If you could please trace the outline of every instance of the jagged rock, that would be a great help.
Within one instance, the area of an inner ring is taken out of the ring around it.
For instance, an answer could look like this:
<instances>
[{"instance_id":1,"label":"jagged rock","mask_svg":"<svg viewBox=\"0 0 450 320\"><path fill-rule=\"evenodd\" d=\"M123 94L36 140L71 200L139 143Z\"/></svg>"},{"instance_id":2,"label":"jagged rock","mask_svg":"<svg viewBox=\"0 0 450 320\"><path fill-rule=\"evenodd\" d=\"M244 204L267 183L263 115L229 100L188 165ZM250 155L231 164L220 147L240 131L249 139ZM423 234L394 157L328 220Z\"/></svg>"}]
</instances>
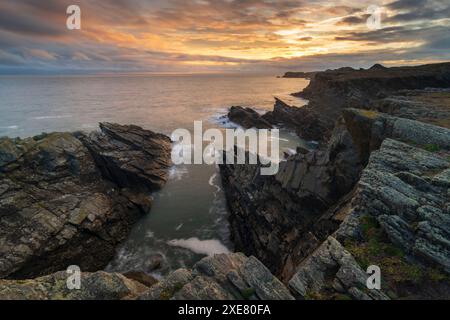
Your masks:
<instances>
[{"instance_id":1,"label":"jagged rock","mask_svg":"<svg viewBox=\"0 0 450 320\"><path fill-rule=\"evenodd\" d=\"M115 182L120 188L130 188L143 187L153 190L161 188L166 182L168 177L167 169L170 165L170 160L171 140L167 136L148 131L133 125L124 126L108 123L100 123L101 132L93 132L87 136L79 137L91 152L104 177Z\"/></svg>"},{"instance_id":2,"label":"jagged rock","mask_svg":"<svg viewBox=\"0 0 450 320\"><path fill-rule=\"evenodd\" d=\"M347 127L355 142L355 145L359 152L361 158L368 159L371 152L378 149L385 138L391 138L410 143L423 146L432 146L438 149L443 149L450 150L450 141L448 129L428 124L413 120L395 117L372 111L357 109L344 109L342 113Z\"/></svg>"},{"instance_id":3,"label":"jagged rock","mask_svg":"<svg viewBox=\"0 0 450 320\"><path fill-rule=\"evenodd\" d=\"M296 267L296 272L289 282L290 289L300 298L315 296L328 299L338 297L343 294L354 299L388 299L386 292L398 291L395 296L448 299L450 294L450 282L445 275L439 275L441 282L429 277L434 267L450 274L449 264L450 260L449 239L450 222L448 215L449 200L447 187L435 182L434 176L446 176L450 163L448 159L405 143L386 138L378 151L373 152L353 195L345 219L333 236L329 238ZM382 273L382 291L367 289L366 284L367 275L352 255L341 243L350 243L351 251L367 263L379 266ZM380 227L367 225L366 217L373 217ZM387 239L383 239L382 234L386 235Z\"/></svg>"},{"instance_id":4,"label":"jagged rock","mask_svg":"<svg viewBox=\"0 0 450 320\"><path fill-rule=\"evenodd\" d=\"M151 288L139 298L145 300L173 299L178 300L223 300L240 299L285 300L294 299L287 288L276 278L271 273L260 261L253 257L249 258L240 253L235 253L231 254L221 254L205 258L200 261L194 266L192 271L184 269L180 269L170 274L160 282Z\"/></svg>"},{"instance_id":5,"label":"jagged rock","mask_svg":"<svg viewBox=\"0 0 450 320\"><path fill-rule=\"evenodd\" d=\"M220 166L228 204L231 210L230 220L233 238L238 249L256 256L284 281L291 279L301 261L308 258L321 243L333 232L340 242L361 240L362 218L366 212L377 217L381 229L392 245L405 251L411 259L420 259L445 270L448 262L448 225L445 214L450 208L448 201L449 145L450 133L446 129L407 119L403 119L364 110L347 109L336 127L327 148L305 154L299 153L280 164L280 170L275 177L260 176L257 166L248 165ZM347 287L344 293L353 298L371 298L358 288ZM424 296L445 296L445 285L441 292L430 292L426 288ZM427 151L429 143L438 148L433 152ZM345 286L340 282L333 284L342 291ZM408 263L390 259L391 263ZM421 265L416 261L409 269Z\"/></svg>"},{"instance_id":6,"label":"jagged rock","mask_svg":"<svg viewBox=\"0 0 450 320\"><path fill-rule=\"evenodd\" d=\"M133 223L144 213L148 212L152 200L149 194L150 188L161 186L166 176L164 172L169 163L170 149L169 139L134 126L123 126L101 123L102 133L94 133L89 136L79 133L52 133L25 139L0 138L0 156L2 163L0 170L0 278L30 278L66 269L68 265L77 264L84 271L95 271L104 267L114 255L115 246L126 237Z\"/></svg>"},{"instance_id":7,"label":"jagged rock","mask_svg":"<svg viewBox=\"0 0 450 320\"><path fill-rule=\"evenodd\" d=\"M249 128L266 129L271 129L272 125L266 120L257 112L250 108L245 108L238 106L234 106L230 108L228 115L229 120L247 129Z\"/></svg>"},{"instance_id":8,"label":"jagged rock","mask_svg":"<svg viewBox=\"0 0 450 320\"><path fill-rule=\"evenodd\" d=\"M81 286L79 290L77 289L69 290L67 284L67 280L69 275L65 272L59 272L46 276L30 280L0 280L0 300L109 300L134 299L149 289L141 283L131 280L120 274L99 271L94 273L82 273L80 281Z\"/></svg>"},{"instance_id":9,"label":"jagged rock","mask_svg":"<svg viewBox=\"0 0 450 320\"><path fill-rule=\"evenodd\" d=\"M419 121L443 127L450 128L450 89L433 89L429 88L422 90L402 90L379 101L374 106L375 110L395 116Z\"/></svg>"},{"instance_id":10,"label":"jagged rock","mask_svg":"<svg viewBox=\"0 0 450 320\"><path fill-rule=\"evenodd\" d=\"M330 132L330 127L323 123L317 113L307 106L299 108L294 106L289 106L281 100L275 97L275 103L273 111L268 112L262 117L274 125L281 125L294 130L302 138L306 140L312 140L317 141L322 140L328 136Z\"/></svg>"},{"instance_id":11,"label":"jagged rock","mask_svg":"<svg viewBox=\"0 0 450 320\"><path fill-rule=\"evenodd\" d=\"M293 94L309 100L307 109L319 115L319 119L329 131L333 128L335 119L339 117L343 108L357 108L368 109L377 108L381 111L389 113L390 107L384 106L382 100L397 95L396 91L405 90L422 90L426 88L450 88L450 63L434 64L410 67L401 67L385 68L378 65L366 70L347 70L338 69L315 73L308 86L302 92ZM405 112L406 106L401 113L393 113L393 115L403 117L411 112ZM425 117L407 117L411 119L418 120ZM428 103L428 113L432 113L431 107ZM438 123L433 121L434 125Z\"/></svg>"},{"instance_id":12,"label":"jagged rock","mask_svg":"<svg viewBox=\"0 0 450 320\"><path fill-rule=\"evenodd\" d=\"M369 163L363 173L358 186L358 194L353 201L358 207L356 212L352 212L343 224L343 228L338 230L339 237L344 238L357 234L354 228L359 228L358 224L351 227L347 226L347 220L355 219L351 215L370 215L376 217L382 228L392 242L408 253L450 272L450 226L448 217L449 211L448 185L450 182L447 175L442 173L449 171L450 161L444 157L401 142L386 138L379 151L372 152ZM441 177L447 177L446 183L441 183ZM450 131L447 139L450 141ZM439 176L436 181L435 176Z\"/></svg>"},{"instance_id":13,"label":"jagged rock","mask_svg":"<svg viewBox=\"0 0 450 320\"><path fill-rule=\"evenodd\" d=\"M339 222L322 222L321 218L334 203L351 190L358 179L364 164L359 157L351 136L342 122L336 129L327 149L308 153L300 152L281 163L277 176L260 176L258 165L220 165L222 181L230 210L231 235L237 249L248 255L254 255L259 259L274 273L278 275L286 268L286 261L293 251L298 255L291 263L301 259L310 251L305 249L311 244L311 248L337 228ZM293 250L299 242L303 243L303 249ZM290 276L288 271L282 278Z\"/></svg>"},{"instance_id":14,"label":"jagged rock","mask_svg":"<svg viewBox=\"0 0 450 320\"><path fill-rule=\"evenodd\" d=\"M359 300L373 299L380 300L386 300L390 298L383 293L376 290L367 290L366 283L368 276L361 268L350 253L333 237L329 237L323 244L298 266L298 271L289 282L289 287L300 298L304 299L312 296L316 294L321 294L328 291L329 296L322 297L331 299L334 294L345 294L354 299ZM365 288L362 293L361 288Z\"/></svg>"}]
</instances>

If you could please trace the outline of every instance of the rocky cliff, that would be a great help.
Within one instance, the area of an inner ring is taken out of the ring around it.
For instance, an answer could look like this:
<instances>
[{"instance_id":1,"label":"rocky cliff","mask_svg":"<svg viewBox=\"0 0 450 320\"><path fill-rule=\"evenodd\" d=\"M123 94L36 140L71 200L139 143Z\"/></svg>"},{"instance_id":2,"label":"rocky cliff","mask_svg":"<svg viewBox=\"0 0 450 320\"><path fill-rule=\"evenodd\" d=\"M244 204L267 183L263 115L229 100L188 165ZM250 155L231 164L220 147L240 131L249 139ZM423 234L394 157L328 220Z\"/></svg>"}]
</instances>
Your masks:
<instances>
[{"instance_id":1,"label":"rocky cliff","mask_svg":"<svg viewBox=\"0 0 450 320\"><path fill-rule=\"evenodd\" d=\"M231 214L232 235L238 248L246 253L255 255L286 282L298 298L328 298L381 299L400 297L420 297L425 298L448 297L449 259L448 242L450 235L446 219L449 212L448 194L450 159L450 130L416 121L365 110L345 109L325 150L300 152L281 164L279 173L275 177L260 176L258 166L241 166L221 165L221 172ZM382 293L365 290L366 269L369 264L379 265L386 280Z\"/></svg>"},{"instance_id":2,"label":"rocky cliff","mask_svg":"<svg viewBox=\"0 0 450 320\"><path fill-rule=\"evenodd\" d=\"M170 155L171 143L168 137L148 131L136 126L124 126L102 122L100 131L86 135L82 133L49 133L25 139L0 138L0 278L31 278L66 269L70 264L77 264L85 271L95 271L104 267L113 256L116 245L126 238L133 223L142 215L150 210L152 200L150 193L163 185L167 179L166 169L170 166Z\"/></svg>"},{"instance_id":3,"label":"rocky cliff","mask_svg":"<svg viewBox=\"0 0 450 320\"><path fill-rule=\"evenodd\" d=\"M405 100L396 98L395 96L407 94L404 90L410 90L408 106L402 110L398 107L396 115L407 118L413 108L413 100L417 101L416 106L426 104L425 108L428 115L419 119L416 114L412 119L423 121L427 118L437 119L442 113L442 109L445 109L445 119L449 117L448 107L442 108L442 104L436 105L436 95L425 89L434 88L431 92L439 91L439 88L450 88L450 63L441 63L411 67L401 67L387 68L376 64L372 68L356 70L351 68L343 68L316 73L308 86L301 92L293 94L309 100L309 104L302 108L304 113L311 113L315 118L318 114L320 121L327 130L322 130L325 134L322 140L326 141L329 137L329 133L332 129L343 108L349 107L385 111L392 107L392 101ZM423 90L422 95L418 94L418 90ZM437 109L437 114L433 115L435 109ZM416 99L411 91L416 93ZM442 122L437 124L442 126ZM302 130L301 125L298 130Z\"/></svg>"}]
</instances>

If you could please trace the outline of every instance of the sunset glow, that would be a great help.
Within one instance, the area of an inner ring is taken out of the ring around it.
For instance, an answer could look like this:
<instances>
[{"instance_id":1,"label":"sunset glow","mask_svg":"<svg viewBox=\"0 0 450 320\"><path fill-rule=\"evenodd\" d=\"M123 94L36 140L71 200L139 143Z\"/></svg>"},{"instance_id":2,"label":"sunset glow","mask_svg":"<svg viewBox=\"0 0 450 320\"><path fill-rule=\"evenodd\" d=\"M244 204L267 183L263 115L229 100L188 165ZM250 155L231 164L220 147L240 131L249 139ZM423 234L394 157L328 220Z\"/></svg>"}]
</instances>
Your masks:
<instances>
[{"instance_id":1,"label":"sunset glow","mask_svg":"<svg viewBox=\"0 0 450 320\"><path fill-rule=\"evenodd\" d=\"M423 1L411 0L365 1L253 0L244 1L228 0L112 1L76 1L82 12L82 30L67 30L65 24L67 7L72 1L42 1L20 0L0 3L0 73L19 72L46 72L135 71L158 72L220 72L225 71L270 72L295 69L308 71L346 65L365 67L377 62L389 65L414 64L438 60L442 61L450 59L450 39L448 34L450 6L448 1ZM380 30L370 30L366 23L369 16L367 9L371 5L378 5L382 10Z\"/></svg>"}]
</instances>

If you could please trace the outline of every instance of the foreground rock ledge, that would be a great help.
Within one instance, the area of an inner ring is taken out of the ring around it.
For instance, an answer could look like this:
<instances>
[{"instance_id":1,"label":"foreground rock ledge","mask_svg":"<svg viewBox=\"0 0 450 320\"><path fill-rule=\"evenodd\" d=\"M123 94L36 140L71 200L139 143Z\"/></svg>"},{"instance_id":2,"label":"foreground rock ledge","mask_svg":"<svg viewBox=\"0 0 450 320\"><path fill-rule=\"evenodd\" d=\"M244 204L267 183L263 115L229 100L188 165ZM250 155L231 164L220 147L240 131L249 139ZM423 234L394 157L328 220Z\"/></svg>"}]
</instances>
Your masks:
<instances>
[{"instance_id":1,"label":"foreground rock ledge","mask_svg":"<svg viewBox=\"0 0 450 320\"><path fill-rule=\"evenodd\" d=\"M66 300L108 300L129 299L152 300L230 300L234 299L267 300L292 300L293 298L288 289L277 279L270 272L263 264L253 257L247 257L240 253L222 254L204 258L195 265L192 270L184 269L178 269L170 274L160 282L151 286L147 286L140 282L128 278L121 274L101 272L81 274L81 290L68 290L66 283L68 275L64 272L59 272L43 277L32 280L0 280L0 300L8 299L15 300L20 299L43 300L49 299Z\"/></svg>"},{"instance_id":2,"label":"foreground rock ledge","mask_svg":"<svg viewBox=\"0 0 450 320\"><path fill-rule=\"evenodd\" d=\"M134 126L125 126L108 123L100 123L101 131L87 135L82 133L51 133L24 139L0 138L0 278L31 278L66 269L71 264L79 265L83 271L95 271L104 267L113 256L116 245L126 237L133 223L143 214L150 210L152 200L150 192L162 187L168 178L166 170L170 165L170 153L171 143L168 137Z\"/></svg>"}]
</instances>

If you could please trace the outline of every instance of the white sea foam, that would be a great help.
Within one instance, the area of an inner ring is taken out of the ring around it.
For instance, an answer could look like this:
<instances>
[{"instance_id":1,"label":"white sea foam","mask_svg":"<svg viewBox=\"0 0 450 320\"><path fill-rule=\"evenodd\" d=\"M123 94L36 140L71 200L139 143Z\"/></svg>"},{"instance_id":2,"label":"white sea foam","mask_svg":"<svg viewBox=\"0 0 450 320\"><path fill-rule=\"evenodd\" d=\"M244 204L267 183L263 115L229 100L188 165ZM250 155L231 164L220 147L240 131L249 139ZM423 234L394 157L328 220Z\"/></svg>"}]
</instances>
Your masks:
<instances>
[{"instance_id":1,"label":"white sea foam","mask_svg":"<svg viewBox=\"0 0 450 320\"><path fill-rule=\"evenodd\" d=\"M209 122L216 124L223 128L228 129L232 129L243 128L230 120L226 114L221 114L219 113L209 118Z\"/></svg>"},{"instance_id":2,"label":"white sea foam","mask_svg":"<svg viewBox=\"0 0 450 320\"><path fill-rule=\"evenodd\" d=\"M220 241L215 239L205 240L201 240L197 238L193 237L188 239L174 239L167 242L168 245L187 249L198 254L202 254L212 256L215 254L230 253L229 249L223 245Z\"/></svg>"},{"instance_id":3,"label":"white sea foam","mask_svg":"<svg viewBox=\"0 0 450 320\"><path fill-rule=\"evenodd\" d=\"M10 126L6 126L0 127L2 129L10 129L17 130L19 127L17 125L14 125Z\"/></svg>"},{"instance_id":4,"label":"white sea foam","mask_svg":"<svg viewBox=\"0 0 450 320\"><path fill-rule=\"evenodd\" d=\"M169 179L179 181L183 179L186 174L188 174L188 168L185 166L177 165L173 165L169 170Z\"/></svg>"},{"instance_id":5,"label":"white sea foam","mask_svg":"<svg viewBox=\"0 0 450 320\"><path fill-rule=\"evenodd\" d=\"M54 119L70 118L73 116L69 115L50 115L48 116L40 116L34 117L31 119L37 120Z\"/></svg>"},{"instance_id":6,"label":"white sea foam","mask_svg":"<svg viewBox=\"0 0 450 320\"><path fill-rule=\"evenodd\" d=\"M215 181L217 177L217 173L214 173L210 178L208 182L210 186L212 186L216 188L216 192L218 192L222 190L220 186Z\"/></svg>"},{"instance_id":7,"label":"white sea foam","mask_svg":"<svg viewBox=\"0 0 450 320\"><path fill-rule=\"evenodd\" d=\"M177 231L178 231L182 228L183 224L184 223L180 223L175 229Z\"/></svg>"}]
</instances>

